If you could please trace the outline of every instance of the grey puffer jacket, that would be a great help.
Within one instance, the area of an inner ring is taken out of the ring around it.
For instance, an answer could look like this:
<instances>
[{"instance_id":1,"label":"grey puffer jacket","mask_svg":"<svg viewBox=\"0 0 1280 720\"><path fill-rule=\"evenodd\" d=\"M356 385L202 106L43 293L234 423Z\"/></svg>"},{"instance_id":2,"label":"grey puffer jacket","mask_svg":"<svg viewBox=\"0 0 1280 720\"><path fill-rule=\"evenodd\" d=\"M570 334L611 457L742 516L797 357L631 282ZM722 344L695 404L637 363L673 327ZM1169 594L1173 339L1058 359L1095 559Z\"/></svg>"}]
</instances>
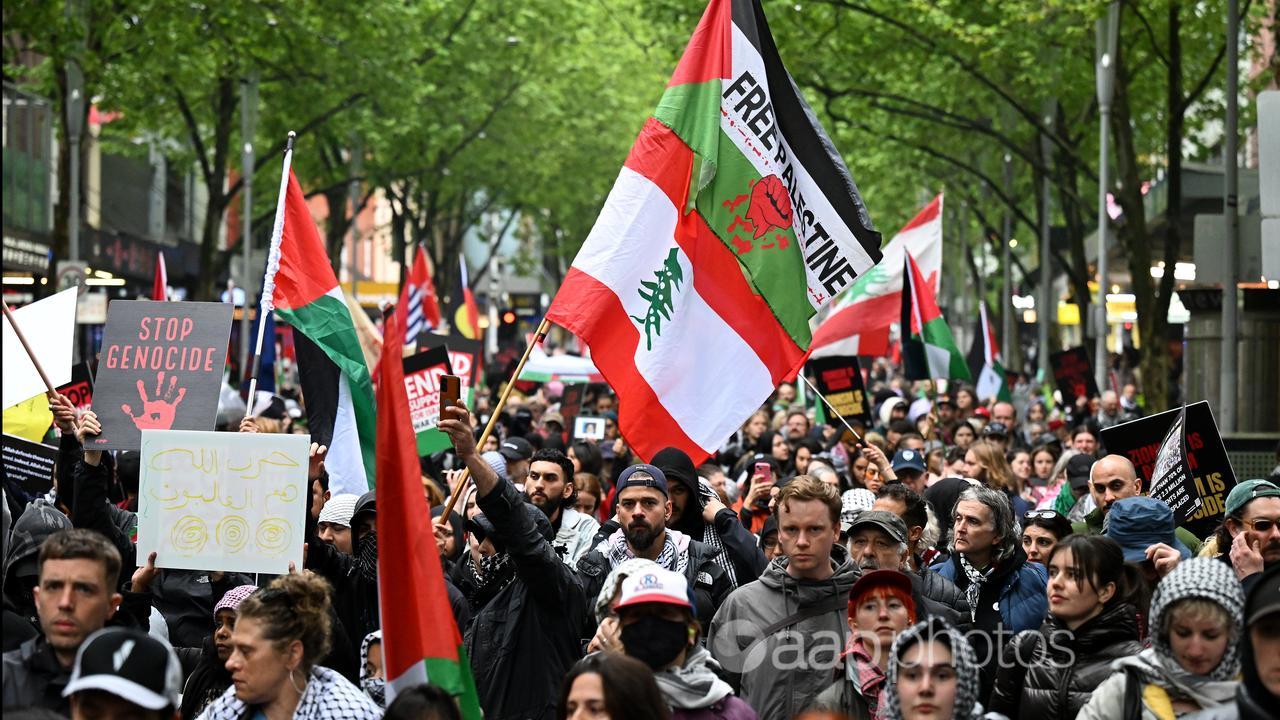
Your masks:
<instances>
[{"instance_id":1,"label":"grey puffer jacket","mask_svg":"<svg viewBox=\"0 0 1280 720\"><path fill-rule=\"evenodd\" d=\"M1040 629L1021 633L1005 648L989 705L989 710L1011 716L1019 715L1044 720L1070 720L1076 717L1098 686L1113 673L1111 662L1141 652L1136 610L1126 603L1115 603L1074 631L1069 630L1052 616Z\"/></svg>"},{"instance_id":2,"label":"grey puffer jacket","mask_svg":"<svg viewBox=\"0 0 1280 720\"><path fill-rule=\"evenodd\" d=\"M821 581L792 578L787 571L789 557L774 558L757 581L744 585L729 596L711 622L707 646L743 699L763 718L790 718L808 707L829 684L847 640L847 605L850 589L861 573L839 544L833 548L831 577ZM762 638L764 629L807 608L823 611Z\"/></svg>"}]
</instances>

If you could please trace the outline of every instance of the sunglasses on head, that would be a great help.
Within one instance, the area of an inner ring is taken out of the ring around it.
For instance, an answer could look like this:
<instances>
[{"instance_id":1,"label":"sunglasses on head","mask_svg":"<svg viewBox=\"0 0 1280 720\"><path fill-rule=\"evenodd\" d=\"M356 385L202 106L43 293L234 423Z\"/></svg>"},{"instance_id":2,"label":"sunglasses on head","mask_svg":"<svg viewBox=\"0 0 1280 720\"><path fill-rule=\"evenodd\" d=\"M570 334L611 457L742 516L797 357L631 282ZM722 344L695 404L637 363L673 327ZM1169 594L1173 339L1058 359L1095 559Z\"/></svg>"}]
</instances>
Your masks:
<instances>
[{"instance_id":1,"label":"sunglasses on head","mask_svg":"<svg viewBox=\"0 0 1280 720\"><path fill-rule=\"evenodd\" d=\"M1049 520L1059 516L1059 515L1056 511L1047 509L1030 510L1024 514L1024 519L1030 520L1037 519Z\"/></svg>"}]
</instances>

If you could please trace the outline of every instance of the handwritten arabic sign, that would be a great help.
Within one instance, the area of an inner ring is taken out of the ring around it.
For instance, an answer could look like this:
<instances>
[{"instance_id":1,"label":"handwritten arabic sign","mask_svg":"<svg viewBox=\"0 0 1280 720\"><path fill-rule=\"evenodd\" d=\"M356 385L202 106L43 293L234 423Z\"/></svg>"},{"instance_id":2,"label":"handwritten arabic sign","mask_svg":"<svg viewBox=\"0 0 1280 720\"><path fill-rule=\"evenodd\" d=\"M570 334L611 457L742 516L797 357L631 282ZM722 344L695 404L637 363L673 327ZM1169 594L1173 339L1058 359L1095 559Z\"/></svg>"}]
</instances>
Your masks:
<instances>
[{"instance_id":1,"label":"handwritten arabic sign","mask_svg":"<svg viewBox=\"0 0 1280 720\"><path fill-rule=\"evenodd\" d=\"M284 574L290 561L302 567L305 514L309 495L307 472L310 437L305 435L264 434L142 430L138 542L139 557L157 551L157 567Z\"/></svg>"},{"instance_id":2,"label":"handwritten arabic sign","mask_svg":"<svg viewBox=\"0 0 1280 720\"><path fill-rule=\"evenodd\" d=\"M92 401L103 428L100 435L90 440L90 449L138 449L141 430L210 430L214 428L232 318L232 305L223 303L161 302L116 300L110 303Z\"/></svg>"}]
</instances>

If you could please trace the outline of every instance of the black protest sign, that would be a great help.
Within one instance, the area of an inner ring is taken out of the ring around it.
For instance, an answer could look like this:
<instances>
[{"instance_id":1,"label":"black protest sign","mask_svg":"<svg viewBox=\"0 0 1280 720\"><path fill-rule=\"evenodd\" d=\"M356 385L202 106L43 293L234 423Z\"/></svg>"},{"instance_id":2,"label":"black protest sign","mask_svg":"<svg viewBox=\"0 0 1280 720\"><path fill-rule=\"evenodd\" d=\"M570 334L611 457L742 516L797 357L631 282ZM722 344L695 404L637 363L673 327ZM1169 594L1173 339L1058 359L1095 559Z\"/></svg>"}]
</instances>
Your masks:
<instances>
[{"instance_id":1,"label":"black protest sign","mask_svg":"<svg viewBox=\"0 0 1280 720\"><path fill-rule=\"evenodd\" d=\"M409 401L410 417L417 440L418 455L424 455L444 449L451 445L448 436L437 429L440 411L440 376L453 374L448 349L442 346L413 355L403 360L405 390Z\"/></svg>"},{"instance_id":2,"label":"black protest sign","mask_svg":"<svg viewBox=\"0 0 1280 720\"><path fill-rule=\"evenodd\" d=\"M214 430L215 421L230 332L233 306L228 303L117 301L110 303L94 391L94 409L102 425L102 433L88 442L88 449L139 450L142 429L171 430Z\"/></svg>"},{"instance_id":3,"label":"black protest sign","mask_svg":"<svg viewBox=\"0 0 1280 720\"><path fill-rule=\"evenodd\" d=\"M807 367L814 373L816 386L834 409L847 423L859 422L866 426L871 425L872 417L857 356L830 356L810 360ZM837 427L843 426L836 418L828 418L828 424Z\"/></svg>"},{"instance_id":4,"label":"black protest sign","mask_svg":"<svg viewBox=\"0 0 1280 720\"><path fill-rule=\"evenodd\" d=\"M92 404L93 388L92 377L88 363L82 362L75 365L72 370L72 377L71 382L56 389L58 393L67 397L78 410L85 410L90 408Z\"/></svg>"},{"instance_id":5,"label":"black protest sign","mask_svg":"<svg viewBox=\"0 0 1280 720\"><path fill-rule=\"evenodd\" d=\"M1149 495L1166 503L1173 510L1176 522L1181 525L1203 504L1196 487L1187 456L1186 441L1185 405L1163 439L1157 453L1148 490Z\"/></svg>"},{"instance_id":6,"label":"black protest sign","mask_svg":"<svg viewBox=\"0 0 1280 720\"><path fill-rule=\"evenodd\" d=\"M1227 495L1236 483L1236 478L1208 403L1202 401L1185 407L1185 440L1186 466L1190 471L1192 484L1189 488L1190 503L1199 505L1181 524L1198 537L1209 537L1221 521ZM1179 408L1102 430L1102 439L1109 453L1124 455L1134 464L1144 488L1156 488L1158 492L1167 492L1159 486L1167 482L1157 478L1157 466L1169 472L1170 466L1159 463L1162 448L1184 411ZM1172 472L1177 473L1176 464L1172 464Z\"/></svg>"},{"instance_id":7,"label":"black protest sign","mask_svg":"<svg viewBox=\"0 0 1280 720\"><path fill-rule=\"evenodd\" d=\"M559 403L559 411L564 419L564 427L573 428L575 419L582 411L582 404L587 386L583 383L565 384Z\"/></svg>"},{"instance_id":8,"label":"black protest sign","mask_svg":"<svg viewBox=\"0 0 1280 720\"><path fill-rule=\"evenodd\" d=\"M1083 347L1077 347L1050 355L1050 362L1057 387L1061 392L1063 404L1071 406L1078 397L1092 398L1100 395L1094 376L1088 351Z\"/></svg>"},{"instance_id":9,"label":"black protest sign","mask_svg":"<svg viewBox=\"0 0 1280 720\"><path fill-rule=\"evenodd\" d=\"M17 482L28 492L34 495L48 492L52 488L54 467L58 454L58 447L35 442L17 436L3 434L2 460L6 478Z\"/></svg>"}]
</instances>

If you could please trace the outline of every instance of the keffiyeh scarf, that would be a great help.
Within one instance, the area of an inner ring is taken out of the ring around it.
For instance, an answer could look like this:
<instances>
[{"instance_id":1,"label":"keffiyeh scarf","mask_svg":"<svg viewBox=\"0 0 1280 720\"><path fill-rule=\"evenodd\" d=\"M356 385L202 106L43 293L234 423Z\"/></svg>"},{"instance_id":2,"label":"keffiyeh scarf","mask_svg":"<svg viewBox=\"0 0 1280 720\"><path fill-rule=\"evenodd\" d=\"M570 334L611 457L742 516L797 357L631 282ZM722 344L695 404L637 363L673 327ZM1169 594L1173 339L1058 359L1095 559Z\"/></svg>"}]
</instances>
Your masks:
<instances>
[{"instance_id":1,"label":"keffiyeh scarf","mask_svg":"<svg viewBox=\"0 0 1280 720\"><path fill-rule=\"evenodd\" d=\"M976 621L976 615L981 591L984 584L994 569L994 564L983 571L979 571L970 563L965 555L957 553L961 566L969 581L965 589L966 600L971 612L971 621Z\"/></svg>"},{"instance_id":2,"label":"keffiyeh scarf","mask_svg":"<svg viewBox=\"0 0 1280 720\"><path fill-rule=\"evenodd\" d=\"M684 574L688 565L688 536L669 528L665 532L665 539L663 548L655 562L665 569ZM623 529L617 529L607 541L606 553L612 568L628 560L636 559L628 544Z\"/></svg>"}]
</instances>

